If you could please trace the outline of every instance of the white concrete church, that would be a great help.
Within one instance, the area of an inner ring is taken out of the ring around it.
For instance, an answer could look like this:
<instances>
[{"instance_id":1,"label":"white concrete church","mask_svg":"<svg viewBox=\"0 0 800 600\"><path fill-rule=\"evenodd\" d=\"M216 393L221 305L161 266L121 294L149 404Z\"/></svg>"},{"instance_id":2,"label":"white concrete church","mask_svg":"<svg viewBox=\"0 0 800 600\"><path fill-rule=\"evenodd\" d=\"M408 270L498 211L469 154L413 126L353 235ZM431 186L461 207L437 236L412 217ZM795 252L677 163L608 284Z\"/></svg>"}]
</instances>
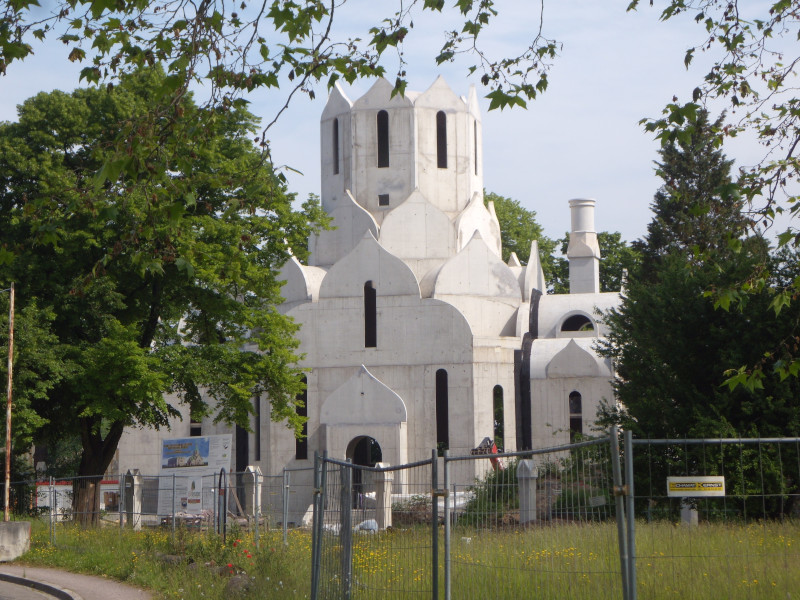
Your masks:
<instances>
[{"instance_id":1,"label":"white concrete church","mask_svg":"<svg viewBox=\"0 0 800 600\"><path fill-rule=\"evenodd\" d=\"M526 267L513 254L507 265L502 261L500 228L492 203L484 204L481 118L474 88L467 98L457 96L440 77L426 92L392 96L392 85L381 78L363 97L351 102L339 87L334 88L321 117L321 201L334 226L310 240L311 258L307 266L294 259L282 268L284 311L299 323L300 351L308 371L304 413L307 418L307 439L298 442L284 424L270 422L266 398L257 402L251 433L241 428L234 437L235 470L257 464L265 475L312 464L315 450L363 464L377 461L398 464L429 458L433 447L464 455L495 432L496 403L506 451L566 444L575 432L589 433L600 400L613 401L612 365L593 351L593 342L604 333L596 312L618 305L619 293L599 293L599 250L594 225L594 200L570 200L570 294L548 294L535 242ZM158 438L231 432L209 422L191 424L188 417L174 423L171 431L126 433L120 447L120 468L157 472Z\"/></svg>"}]
</instances>

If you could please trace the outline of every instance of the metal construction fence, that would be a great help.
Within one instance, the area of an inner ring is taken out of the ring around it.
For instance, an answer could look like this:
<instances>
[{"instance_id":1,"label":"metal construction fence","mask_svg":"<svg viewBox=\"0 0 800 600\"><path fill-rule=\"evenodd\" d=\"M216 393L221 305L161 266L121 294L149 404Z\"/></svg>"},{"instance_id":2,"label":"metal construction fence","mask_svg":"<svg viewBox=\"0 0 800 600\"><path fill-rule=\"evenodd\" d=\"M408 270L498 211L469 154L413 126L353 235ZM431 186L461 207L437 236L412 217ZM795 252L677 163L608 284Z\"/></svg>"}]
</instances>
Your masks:
<instances>
[{"instance_id":1,"label":"metal construction fence","mask_svg":"<svg viewBox=\"0 0 800 600\"><path fill-rule=\"evenodd\" d=\"M10 503L14 518L36 517L49 521L51 543L57 543L59 527L77 523L136 529L159 527L168 529L174 534L177 527L224 535L231 525L255 532L257 544L259 531L280 528L286 543L288 529L302 526L304 518L310 527L311 514L308 510L312 496L313 468L284 469L279 476L265 476L253 471L228 473L223 470L215 475L207 475L194 479L178 475L154 476L131 472L113 477L83 477L11 482ZM201 490L195 494L189 494L192 484Z\"/></svg>"},{"instance_id":2,"label":"metal construction fence","mask_svg":"<svg viewBox=\"0 0 800 600\"><path fill-rule=\"evenodd\" d=\"M14 518L36 515L50 525L50 543L67 544L62 528L78 522L119 528L120 532L149 528L222 536L233 527L255 534L255 545L266 530L282 532L284 544L310 544L308 591L312 599L424 598L465 600L543 598L638 599L782 599L798 597L800 577L800 438L646 440L613 431L606 437L548 449L502 454L437 455L411 464L365 466L317 455L313 467L264 476L254 469L243 473L219 473L198 482L200 493L179 476L148 476L135 472L113 477L17 482L9 492Z\"/></svg>"},{"instance_id":3,"label":"metal construction fence","mask_svg":"<svg viewBox=\"0 0 800 600\"><path fill-rule=\"evenodd\" d=\"M608 437L555 448L498 455L440 456L433 450L430 460L387 468L361 466L323 456L316 456L311 599L422 598L464 599L571 598L675 598L794 598L800 585L800 438L636 440L626 431L623 444L614 429Z\"/></svg>"},{"instance_id":4,"label":"metal construction fence","mask_svg":"<svg viewBox=\"0 0 800 600\"><path fill-rule=\"evenodd\" d=\"M630 491L636 517L635 552L631 557L638 595L642 598L678 597L689 600L715 598L781 599L796 598L800 590L800 438L631 440L631 449L635 488Z\"/></svg>"}]
</instances>

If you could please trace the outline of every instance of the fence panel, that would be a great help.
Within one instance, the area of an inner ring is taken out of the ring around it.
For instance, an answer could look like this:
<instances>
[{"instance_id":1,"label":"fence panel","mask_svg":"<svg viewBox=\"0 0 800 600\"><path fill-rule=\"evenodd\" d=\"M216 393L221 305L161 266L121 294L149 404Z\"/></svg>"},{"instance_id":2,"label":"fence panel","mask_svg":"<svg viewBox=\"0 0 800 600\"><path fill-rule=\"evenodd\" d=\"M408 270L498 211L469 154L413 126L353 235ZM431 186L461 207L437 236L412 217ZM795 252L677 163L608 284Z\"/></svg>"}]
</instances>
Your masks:
<instances>
[{"instance_id":1,"label":"fence panel","mask_svg":"<svg viewBox=\"0 0 800 600\"><path fill-rule=\"evenodd\" d=\"M371 469L339 462L325 460L322 467L326 469L321 515L314 517L320 519L319 552L320 570L318 596L319 600L336 599L432 598L432 583L431 522L434 502L431 492L431 460L390 470Z\"/></svg>"},{"instance_id":2,"label":"fence panel","mask_svg":"<svg viewBox=\"0 0 800 600\"><path fill-rule=\"evenodd\" d=\"M683 440L633 440L636 525L636 561L639 599L678 597L686 600L716 598L793 598L800 587L800 520L800 438L775 439ZM724 493L719 489L724 481Z\"/></svg>"},{"instance_id":3,"label":"fence panel","mask_svg":"<svg viewBox=\"0 0 800 600\"><path fill-rule=\"evenodd\" d=\"M617 532L614 518L613 487L608 439L586 444L569 446L523 455L459 457L447 460L449 481L451 466L468 461L484 465L472 470L485 473L476 483L450 484L449 586L451 598L482 600L486 598L622 598Z\"/></svg>"}]
</instances>

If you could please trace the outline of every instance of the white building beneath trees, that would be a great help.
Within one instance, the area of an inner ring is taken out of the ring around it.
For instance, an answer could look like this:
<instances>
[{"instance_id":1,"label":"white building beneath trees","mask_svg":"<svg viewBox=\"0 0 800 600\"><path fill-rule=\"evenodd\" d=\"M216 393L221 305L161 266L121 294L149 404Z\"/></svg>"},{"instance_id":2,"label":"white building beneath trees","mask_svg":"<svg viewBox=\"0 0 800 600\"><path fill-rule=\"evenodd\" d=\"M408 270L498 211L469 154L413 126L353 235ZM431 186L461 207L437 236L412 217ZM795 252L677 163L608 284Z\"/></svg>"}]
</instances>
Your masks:
<instances>
[{"instance_id":1,"label":"white building beneath trees","mask_svg":"<svg viewBox=\"0 0 800 600\"><path fill-rule=\"evenodd\" d=\"M570 200L570 294L548 294L535 242L528 265L522 266L514 254L507 264L502 261L500 227L492 204L484 204L480 113L474 87L467 98L457 96L440 77L426 92L392 96L392 85L382 78L362 97L352 102L337 85L321 116L321 201L334 226L310 240L311 257L307 266L292 258L283 268L283 311L300 324L299 336L303 367L309 369L303 414L308 417L306 440L296 440L284 424L270 422L268 400L258 399L250 433L238 427L234 436L235 470L257 464L265 475L312 464L315 451L363 464L377 460L395 465L429 458L434 447L462 455L502 430L504 448L508 451L567 443L575 432L590 433L599 402L613 400L611 363L594 352L593 343L604 331L596 312L618 305L619 293L599 293L600 255L594 226L594 200ZM191 423L188 416L169 431L127 431L120 445L120 470L136 467L144 473L157 472L161 438L230 432L209 422ZM459 476L470 483L476 473L464 472Z\"/></svg>"}]
</instances>

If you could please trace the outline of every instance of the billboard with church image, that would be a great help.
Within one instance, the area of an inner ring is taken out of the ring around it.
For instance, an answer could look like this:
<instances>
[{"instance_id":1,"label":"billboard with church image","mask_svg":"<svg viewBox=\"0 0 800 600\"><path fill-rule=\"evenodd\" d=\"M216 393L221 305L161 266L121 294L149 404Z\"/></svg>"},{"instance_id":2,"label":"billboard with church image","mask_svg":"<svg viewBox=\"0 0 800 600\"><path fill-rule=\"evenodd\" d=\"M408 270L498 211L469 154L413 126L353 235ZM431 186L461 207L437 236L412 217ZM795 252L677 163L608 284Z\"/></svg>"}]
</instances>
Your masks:
<instances>
[{"instance_id":1,"label":"billboard with church image","mask_svg":"<svg viewBox=\"0 0 800 600\"><path fill-rule=\"evenodd\" d=\"M201 514L204 509L213 510L213 495L210 490L216 486L219 473L223 467L228 473L231 467L232 435L220 435L167 439L162 440L158 504L158 515L168 515L178 513Z\"/></svg>"}]
</instances>

